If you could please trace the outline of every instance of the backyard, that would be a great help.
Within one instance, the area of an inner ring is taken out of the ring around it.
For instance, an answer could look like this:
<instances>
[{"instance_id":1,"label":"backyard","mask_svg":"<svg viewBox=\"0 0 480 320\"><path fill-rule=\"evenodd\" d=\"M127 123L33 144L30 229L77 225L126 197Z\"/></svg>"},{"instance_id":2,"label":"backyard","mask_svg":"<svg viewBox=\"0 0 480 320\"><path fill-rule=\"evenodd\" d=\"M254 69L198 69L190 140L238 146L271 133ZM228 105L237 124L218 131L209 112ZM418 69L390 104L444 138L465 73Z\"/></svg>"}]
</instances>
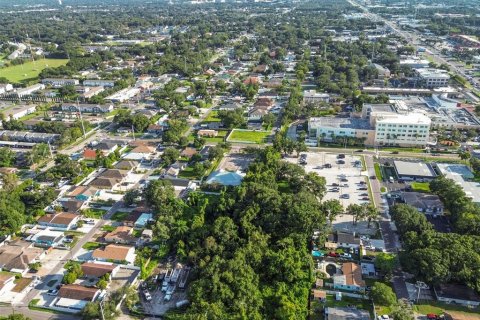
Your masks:
<instances>
[{"instance_id":1,"label":"backyard","mask_svg":"<svg viewBox=\"0 0 480 320\"><path fill-rule=\"evenodd\" d=\"M267 138L271 133L272 132L266 131L258 131L240 130L234 129L228 138L228 141L233 142L238 142L251 143L258 144L265 143Z\"/></svg>"},{"instance_id":2,"label":"backyard","mask_svg":"<svg viewBox=\"0 0 480 320\"><path fill-rule=\"evenodd\" d=\"M214 110L210 112L204 120L203 122L220 122L221 120L222 119L218 118L218 111Z\"/></svg>"},{"instance_id":3,"label":"backyard","mask_svg":"<svg viewBox=\"0 0 480 320\"><path fill-rule=\"evenodd\" d=\"M480 308L471 309L457 305L449 304L445 304L440 302L430 301L420 301L420 304L413 305L414 311L420 314L434 314L439 315L445 312L454 312L460 315L466 315L471 316L480 314ZM478 318L480 319L480 315Z\"/></svg>"},{"instance_id":4,"label":"backyard","mask_svg":"<svg viewBox=\"0 0 480 320\"><path fill-rule=\"evenodd\" d=\"M53 68L61 66L66 65L69 60L67 59L42 59L35 61L30 61L22 64L0 69L0 77L5 77L10 81L16 83L20 82L24 80L30 80L38 77L38 76L42 70L48 67Z\"/></svg>"},{"instance_id":5,"label":"backyard","mask_svg":"<svg viewBox=\"0 0 480 320\"><path fill-rule=\"evenodd\" d=\"M427 182L412 182L411 185L413 191L424 192L430 192L430 184Z\"/></svg>"}]
</instances>

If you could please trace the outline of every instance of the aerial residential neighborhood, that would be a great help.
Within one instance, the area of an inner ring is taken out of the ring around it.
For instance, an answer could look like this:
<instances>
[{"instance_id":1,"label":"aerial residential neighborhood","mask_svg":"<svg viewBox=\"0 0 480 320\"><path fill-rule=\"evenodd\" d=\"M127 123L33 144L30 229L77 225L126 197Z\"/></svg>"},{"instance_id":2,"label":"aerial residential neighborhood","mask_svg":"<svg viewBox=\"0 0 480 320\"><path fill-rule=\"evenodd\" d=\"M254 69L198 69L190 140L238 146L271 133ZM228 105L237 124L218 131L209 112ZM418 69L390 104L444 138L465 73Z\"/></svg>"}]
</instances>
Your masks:
<instances>
[{"instance_id":1,"label":"aerial residential neighborhood","mask_svg":"<svg viewBox=\"0 0 480 320\"><path fill-rule=\"evenodd\" d=\"M0 319L18 320L33 319L284 319L335 320L480 320L480 13L477 1L311 0L286 1L122 0L3 0L0 9Z\"/></svg>"}]
</instances>

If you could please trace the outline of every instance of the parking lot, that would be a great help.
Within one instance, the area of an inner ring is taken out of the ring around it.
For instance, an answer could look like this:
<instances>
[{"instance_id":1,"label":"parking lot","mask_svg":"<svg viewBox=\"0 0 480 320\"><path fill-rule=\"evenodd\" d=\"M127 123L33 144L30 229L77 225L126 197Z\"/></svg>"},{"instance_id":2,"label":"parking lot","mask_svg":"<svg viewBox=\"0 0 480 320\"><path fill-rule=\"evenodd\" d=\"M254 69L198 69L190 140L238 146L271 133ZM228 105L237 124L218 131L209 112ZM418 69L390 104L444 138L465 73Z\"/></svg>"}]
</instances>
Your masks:
<instances>
[{"instance_id":1,"label":"parking lot","mask_svg":"<svg viewBox=\"0 0 480 320\"><path fill-rule=\"evenodd\" d=\"M351 204L355 204L370 203L370 197L368 187L368 176L367 172L363 170L362 160L361 156L352 154L344 154L344 157L336 154L321 152L315 153L314 152L302 153L306 155L306 164L302 164L306 172L315 172L326 179L327 192L323 200L338 199L345 209ZM375 223L371 225L368 229L368 223L363 221L358 222L357 225L353 226L352 215L338 215L333 223L333 229L350 233L355 232L359 234L365 234L372 235L376 233ZM285 159L292 163L300 163L302 158L290 157Z\"/></svg>"}]
</instances>

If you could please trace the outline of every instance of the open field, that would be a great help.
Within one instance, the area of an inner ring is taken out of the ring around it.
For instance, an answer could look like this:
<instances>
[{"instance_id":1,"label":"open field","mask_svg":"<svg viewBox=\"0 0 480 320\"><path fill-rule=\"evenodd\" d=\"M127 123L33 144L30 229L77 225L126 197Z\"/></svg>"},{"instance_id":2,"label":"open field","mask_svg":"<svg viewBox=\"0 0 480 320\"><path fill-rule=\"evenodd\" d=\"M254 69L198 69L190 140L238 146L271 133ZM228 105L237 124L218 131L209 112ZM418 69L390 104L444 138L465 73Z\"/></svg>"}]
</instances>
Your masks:
<instances>
[{"instance_id":1,"label":"open field","mask_svg":"<svg viewBox=\"0 0 480 320\"><path fill-rule=\"evenodd\" d=\"M5 77L10 81L15 83L22 82L20 81L38 77L38 76L42 70L48 67L54 68L59 66L66 65L69 60L67 59L39 59L41 60L27 62L23 64L0 69L0 77Z\"/></svg>"},{"instance_id":2,"label":"open field","mask_svg":"<svg viewBox=\"0 0 480 320\"><path fill-rule=\"evenodd\" d=\"M265 131L257 131L241 130L243 131L237 130L233 130L229 137L228 136L228 141L233 142L239 142L252 143L259 144L264 143L266 142L266 138L271 134L271 132Z\"/></svg>"}]
</instances>

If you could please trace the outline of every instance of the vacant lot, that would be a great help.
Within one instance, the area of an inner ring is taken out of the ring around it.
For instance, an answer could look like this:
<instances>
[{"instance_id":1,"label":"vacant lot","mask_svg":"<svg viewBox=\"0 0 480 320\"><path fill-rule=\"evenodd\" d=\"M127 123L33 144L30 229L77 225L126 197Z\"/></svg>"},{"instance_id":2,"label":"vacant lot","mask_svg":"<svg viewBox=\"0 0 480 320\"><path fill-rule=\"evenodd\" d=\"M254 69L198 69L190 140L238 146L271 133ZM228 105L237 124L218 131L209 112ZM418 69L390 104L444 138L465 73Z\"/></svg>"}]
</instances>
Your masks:
<instances>
[{"instance_id":1,"label":"vacant lot","mask_svg":"<svg viewBox=\"0 0 480 320\"><path fill-rule=\"evenodd\" d=\"M233 130L228 139L228 141L233 142L239 142L252 143L259 144L264 143L266 142L266 138L272 133L268 131L257 131L241 130L243 131L237 130Z\"/></svg>"},{"instance_id":2,"label":"vacant lot","mask_svg":"<svg viewBox=\"0 0 480 320\"><path fill-rule=\"evenodd\" d=\"M39 59L41 60L27 62L23 64L0 69L0 77L6 77L9 81L18 83L24 80L30 79L37 78L41 71L46 68L49 67L55 68L67 64L68 59Z\"/></svg>"}]
</instances>

